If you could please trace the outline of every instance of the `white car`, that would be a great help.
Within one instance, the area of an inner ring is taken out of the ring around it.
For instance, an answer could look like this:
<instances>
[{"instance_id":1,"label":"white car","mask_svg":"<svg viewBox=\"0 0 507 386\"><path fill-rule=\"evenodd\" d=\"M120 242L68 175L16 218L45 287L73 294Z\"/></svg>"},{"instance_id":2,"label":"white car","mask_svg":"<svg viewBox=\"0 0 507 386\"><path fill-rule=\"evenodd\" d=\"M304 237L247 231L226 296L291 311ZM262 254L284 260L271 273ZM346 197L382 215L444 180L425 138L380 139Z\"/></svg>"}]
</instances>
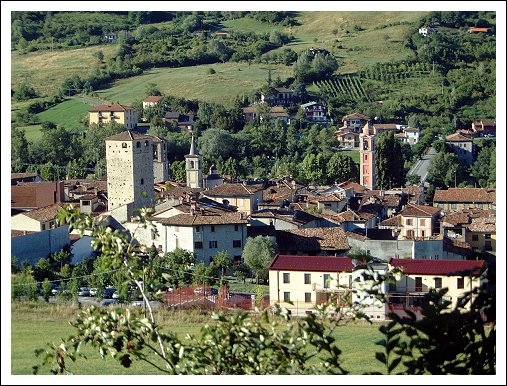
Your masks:
<instances>
[{"instance_id":1,"label":"white car","mask_svg":"<svg viewBox=\"0 0 507 386\"><path fill-rule=\"evenodd\" d=\"M118 299L119 295L118 291L115 291L112 295L112 299Z\"/></svg>"},{"instance_id":2,"label":"white car","mask_svg":"<svg viewBox=\"0 0 507 386\"><path fill-rule=\"evenodd\" d=\"M89 291L89 295L92 296L96 296L97 292L97 288L90 288Z\"/></svg>"}]
</instances>

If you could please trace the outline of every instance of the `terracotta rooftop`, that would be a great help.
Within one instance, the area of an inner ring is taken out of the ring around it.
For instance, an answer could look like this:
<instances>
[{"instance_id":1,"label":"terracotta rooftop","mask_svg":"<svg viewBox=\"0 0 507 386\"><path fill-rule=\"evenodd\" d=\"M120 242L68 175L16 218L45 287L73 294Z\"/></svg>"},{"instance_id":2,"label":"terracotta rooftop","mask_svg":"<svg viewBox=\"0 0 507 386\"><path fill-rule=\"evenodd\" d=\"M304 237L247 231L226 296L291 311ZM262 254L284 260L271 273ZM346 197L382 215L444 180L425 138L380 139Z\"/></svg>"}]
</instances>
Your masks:
<instances>
[{"instance_id":1,"label":"terracotta rooftop","mask_svg":"<svg viewBox=\"0 0 507 386\"><path fill-rule=\"evenodd\" d=\"M441 209L437 207L422 205L420 205L409 203L403 210L400 214L405 217L410 216L423 217L432 216L440 212Z\"/></svg>"},{"instance_id":2,"label":"terracotta rooftop","mask_svg":"<svg viewBox=\"0 0 507 386\"><path fill-rule=\"evenodd\" d=\"M199 209L194 214L186 213L178 214L171 217L158 220L158 222L164 225L191 226L198 225L213 225L236 224L248 224L247 216L245 214L238 212L224 212L220 213L206 209L203 215Z\"/></svg>"},{"instance_id":3,"label":"terracotta rooftop","mask_svg":"<svg viewBox=\"0 0 507 386\"><path fill-rule=\"evenodd\" d=\"M473 141L473 138L466 136L459 132L446 136L446 141L458 141L456 142L465 141Z\"/></svg>"},{"instance_id":4,"label":"terracotta rooftop","mask_svg":"<svg viewBox=\"0 0 507 386\"><path fill-rule=\"evenodd\" d=\"M375 215L370 213L364 212L357 213L349 209L349 210L340 213L336 215L330 216L333 218L332 219L336 220L341 223L346 222L364 222L370 220L370 219L375 217Z\"/></svg>"},{"instance_id":5,"label":"terracotta rooftop","mask_svg":"<svg viewBox=\"0 0 507 386\"><path fill-rule=\"evenodd\" d=\"M303 225L308 223L319 219L319 218L309 213L303 211L297 210L284 210L268 209L258 211L251 214L251 218L273 218L278 219L297 225Z\"/></svg>"},{"instance_id":6,"label":"terracotta rooftop","mask_svg":"<svg viewBox=\"0 0 507 386\"><path fill-rule=\"evenodd\" d=\"M351 272L354 266L351 259L347 257L327 256L311 256L289 255L276 255L269 268L271 270L295 271L318 272Z\"/></svg>"},{"instance_id":7,"label":"terracotta rooftop","mask_svg":"<svg viewBox=\"0 0 507 386\"><path fill-rule=\"evenodd\" d=\"M342 196L339 194L333 193L323 196L316 196L315 198L311 199L316 202L340 202L344 200L346 198Z\"/></svg>"},{"instance_id":8,"label":"terracotta rooftop","mask_svg":"<svg viewBox=\"0 0 507 386\"><path fill-rule=\"evenodd\" d=\"M80 179L71 179L69 180L65 180L64 182L64 186L69 187L81 187L87 190L97 188L97 190L102 191L107 191L107 180Z\"/></svg>"},{"instance_id":9,"label":"terracotta rooftop","mask_svg":"<svg viewBox=\"0 0 507 386\"><path fill-rule=\"evenodd\" d=\"M375 130L397 130L396 124L392 123L388 123L386 124L374 124L373 126Z\"/></svg>"},{"instance_id":10,"label":"terracotta rooftop","mask_svg":"<svg viewBox=\"0 0 507 386\"><path fill-rule=\"evenodd\" d=\"M388 194L384 191L380 190L369 190L371 191L365 192L361 200L361 204L364 205L368 203L370 199L381 202L391 208L397 208L401 203L403 196L403 192L401 191L397 192L393 194Z\"/></svg>"},{"instance_id":11,"label":"terracotta rooftop","mask_svg":"<svg viewBox=\"0 0 507 386\"><path fill-rule=\"evenodd\" d=\"M339 184L337 185L340 187L346 190L352 188L354 188L354 192L357 194L363 194L366 190L366 188L358 183L351 181L347 181Z\"/></svg>"},{"instance_id":12,"label":"terracotta rooftop","mask_svg":"<svg viewBox=\"0 0 507 386\"><path fill-rule=\"evenodd\" d=\"M484 210L476 208L471 209L464 209L460 211L452 212L448 213L442 218L442 222L454 226L466 224L470 224L473 218L494 218L496 214L496 210Z\"/></svg>"},{"instance_id":13,"label":"terracotta rooftop","mask_svg":"<svg viewBox=\"0 0 507 386\"><path fill-rule=\"evenodd\" d=\"M147 135L139 133L134 131L128 130L125 131L120 133L109 137L104 140L109 141L128 141L139 140L148 139L152 140L152 136Z\"/></svg>"},{"instance_id":14,"label":"terracotta rooftop","mask_svg":"<svg viewBox=\"0 0 507 386\"><path fill-rule=\"evenodd\" d=\"M254 195L257 191L263 190L263 184L245 185L241 183L228 183L217 186L210 190L204 191L203 194L207 196L217 197L226 196L250 196Z\"/></svg>"},{"instance_id":15,"label":"terracotta rooftop","mask_svg":"<svg viewBox=\"0 0 507 386\"><path fill-rule=\"evenodd\" d=\"M64 207L64 205L60 203L55 204L25 212L19 215L23 215L38 221L42 223L55 219L59 209Z\"/></svg>"},{"instance_id":16,"label":"terracotta rooftop","mask_svg":"<svg viewBox=\"0 0 507 386\"><path fill-rule=\"evenodd\" d=\"M479 217L481 218L476 218L472 219L472 222L467 227L468 230L472 232L496 233L496 220L495 218L491 218Z\"/></svg>"},{"instance_id":17,"label":"terracotta rooftop","mask_svg":"<svg viewBox=\"0 0 507 386\"><path fill-rule=\"evenodd\" d=\"M90 112L122 112L132 110L136 110L132 107L119 104L112 104L110 105L102 105L96 106L93 108L88 111Z\"/></svg>"},{"instance_id":18,"label":"terracotta rooftop","mask_svg":"<svg viewBox=\"0 0 507 386\"><path fill-rule=\"evenodd\" d=\"M38 176L38 174L36 173L11 173L11 179L25 178L29 178Z\"/></svg>"},{"instance_id":19,"label":"terracotta rooftop","mask_svg":"<svg viewBox=\"0 0 507 386\"><path fill-rule=\"evenodd\" d=\"M485 267L485 261L479 260L434 260L412 259L391 259L389 264L394 267L403 267L404 273L407 274L436 275L457 276L461 276L467 273L470 273L477 277Z\"/></svg>"},{"instance_id":20,"label":"terracotta rooftop","mask_svg":"<svg viewBox=\"0 0 507 386\"><path fill-rule=\"evenodd\" d=\"M366 120L366 121L370 120L370 117L364 115L359 113L353 113L348 115L347 115L342 118L342 122L350 120L357 120L355 119Z\"/></svg>"},{"instance_id":21,"label":"terracotta rooftop","mask_svg":"<svg viewBox=\"0 0 507 386\"><path fill-rule=\"evenodd\" d=\"M419 128L407 127L402 130L406 132L408 131L409 132L419 132L420 130Z\"/></svg>"},{"instance_id":22,"label":"terracotta rooftop","mask_svg":"<svg viewBox=\"0 0 507 386\"><path fill-rule=\"evenodd\" d=\"M382 221L379 225L379 226L383 226L400 227L402 223L401 220L401 215L395 215L395 216L388 218Z\"/></svg>"},{"instance_id":23,"label":"terracotta rooftop","mask_svg":"<svg viewBox=\"0 0 507 386\"><path fill-rule=\"evenodd\" d=\"M474 188L450 188L446 190L436 190L433 200L435 204L435 202L445 202L468 203L496 203L496 189Z\"/></svg>"},{"instance_id":24,"label":"terracotta rooftop","mask_svg":"<svg viewBox=\"0 0 507 386\"><path fill-rule=\"evenodd\" d=\"M151 102L155 103L158 102L163 99L163 96L149 96L142 101L144 102Z\"/></svg>"},{"instance_id":25,"label":"terracotta rooftop","mask_svg":"<svg viewBox=\"0 0 507 386\"><path fill-rule=\"evenodd\" d=\"M323 250L335 251L336 250L348 250L349 246L345 231L339 227L325 227L323 228L311 228L287 230L277 230L277 243L281 251L282 250L295 250L309 252L317 252Z\"/></svg>"}]
</instances>

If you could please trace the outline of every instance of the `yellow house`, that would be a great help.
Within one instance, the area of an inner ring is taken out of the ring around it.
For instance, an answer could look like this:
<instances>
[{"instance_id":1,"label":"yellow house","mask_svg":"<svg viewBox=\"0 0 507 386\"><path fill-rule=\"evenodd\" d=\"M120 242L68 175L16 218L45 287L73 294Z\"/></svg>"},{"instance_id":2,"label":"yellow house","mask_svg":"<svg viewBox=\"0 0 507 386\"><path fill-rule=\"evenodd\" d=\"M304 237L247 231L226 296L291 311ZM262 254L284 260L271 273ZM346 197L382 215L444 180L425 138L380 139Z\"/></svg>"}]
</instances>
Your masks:
<instances>
[{"instance_id":1,"label":"yellow house","mask_svg":"<svg viewBox=\"0 0 507 386\"><path fill-rule=\"evenodd\" d=\"M109 123L110 122L115 122L124 125L128 131L136 128L138 123L138 115L136 110L131 107L118 104L113 104L111 105L100 105L89 110L89 124L96 124L100 125Z\"/></svg>"},{"instance_id":2,"label":"yellow house","mask_svg":"<svg viewBox=\"0 0 507 386\"><path fill-rule=\"evenodd\" d=\"M327 302L333 293L339 294L345 294L347 288L352 288L352 274L353 264L351 259L347 257L323 256L277 255L272 262L269 269L270 299L271 304L277 303L286 308L291 309L294 314L303 314L312 310L317 305Z\"/></svg>"},{"instance_id":3,"label":"yellow house","mask_svg":"<svg viewBox=\"0 0 507 386\"><path fill-rule=\"evenodd\" d=\"M485 261L481 260L437 260L415 259L391 259L389 263L390 267L398 267L403 269L403 276L388 288L390 310L409 308L416 312L418 307L422 306L422 296L431 289L448 288L448 291L445 297L452 302L451 307L455 307L458 299L464 296L464 294L481 285L481 275L486 267ZM469 302L465 308L470 309Z\"/></svg>"},{"instance_id":4,"label":"yellow house","mask_svg":"<svg viewBox=\"0 0 507 386\"><path fill-rule=\"evenodd\" d=\"M263 184L255 184L249 185L245 183L228 183L217 186L212 189L201 192L204 196L221 203L232 205L237 207L237 211L244 212L249 215L258 209L258 205L263 199Z\"/></svg>"},{"instance_id":5,"label":"yellow house","mask_svg":"<svg viewBox=\"0 0 507 386\"><path fill-rule=\"evenodd\" d=\"M496 251L496 218L478 217L480 218L473 218L471 224L466 226L467 230L466 235L466 242L470 244L475 250L484 251Z\"/></svg>"},{"instance_id":6,"label":"yellow house","mask_svg":"<svg viewBox=\"0 0 507 386\"><path fill-rule=\"evenodd\" d=\"M412 204L409 203L401 213L401 225L402 229L400 237L404 239L423 239L430 238L433 234L435 230L436 221L441 210L437 207Z\"/></svg>"}]
</instances>

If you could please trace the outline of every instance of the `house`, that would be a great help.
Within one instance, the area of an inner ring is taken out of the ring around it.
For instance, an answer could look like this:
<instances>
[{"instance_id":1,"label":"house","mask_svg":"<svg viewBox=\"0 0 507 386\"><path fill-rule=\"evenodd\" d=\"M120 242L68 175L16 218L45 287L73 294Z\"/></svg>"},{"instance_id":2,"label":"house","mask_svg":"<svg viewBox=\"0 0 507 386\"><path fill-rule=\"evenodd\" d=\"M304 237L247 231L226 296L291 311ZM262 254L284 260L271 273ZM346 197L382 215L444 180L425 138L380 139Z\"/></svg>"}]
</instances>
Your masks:
<instances>
[{"instance_id":1,"label":"house","mask_svg":"<svg viewBox=\"0 0 507 386\"><path fill-rule=\"evenodd\" d=\"M301 109L302 108L306 116L306 121L313 123L326 122L328 121L327 110L327 106L322 103L313 101L301 105Z\"/></svg>"},{"instance_id":2,"label":"house","mask_svg":"<svg viewBox=\"0 0 507 386\"><path fill-rule=\"evenodd\" d=\"M270 93L264 94L266 93L261 93L261 102L266 102L270 106L274 106L278 105L285 106L289 106L295 103L296 99L294 91L290 89L283 87L274 87Z\"/></svg>"},{"instance_id":3,"label":"house","mask_svg":"<svg viewBox=\"0 0 507 386\"><path fill-rule=\"evenodd\" d=\"M348 149L358 148L359 146L359 136L360 134L350 129L345 129L337 131L336 136L337 141L339 142L339 146Z\"/></svg>"},{"instance_id":4,"label":"house","mask_svg":"<svg viewBox=\"0 0 507 386\"><path fill-rule=\"evenodd\" d=\"M479 136L496 136L496 121L494 120L481 120L476 122L472 122L472 128L471 128L474 133Z\"/></svg>"},{"instance_id":5,"label":"house","mask_svg":"<svg viewBox=\"0 0 507 386\"><path fill-rule=\"evenodd\" d=\"M276 181L276 185L270 185L264 190L262 199L258 205L258 210L267 209L275 209L287 207L291 202L298 202L302 200L301 194L304 189L304 186L297 184L295 180L290 181L283 179Z\"/></svg>"},{"instance_id":6,"label":"house","mask_svg":"<svg viewBox=\"0 0 507 386\"><path fill-rule=\"evenodd\" d=\"M113 122L124 125L127 130L132 130L136 128L138 124L138 115L136 110L132 107L119 104L114 104L110 105L99 105L89 110L89 125L94 124L101 125Z\"/></svg>"},{"instance_id":7,"label":"house","mask_svg":"<svg viewBox=\"0 0 507 386\"><path fill-rule=\"evenodd\" d=\"M11 185L17 185L18 183L35 182L41 182L42 180L38 174L39 173L11 173Z\"/></svg>"},{"instance_id":8,"label":"house","mask_svg":"<svg viewBox=\"0 0 507 386\"><path fill-rule=\"evenodd\" d=\"M270 122L279 119L283 121L284 123L288 124L290 123L290 119L289 115L283 106L271 106L268 113L270 118ZM252 105L254 106L249 106L242 108L246 124L258 118L261 122L264 118L262 112L259 111L259 105Z\"/></svg>"},{"instance_id":9,"label":"house","mask_svg":"<svg viewBox=\"0 0 507 386\"><path fill-rule=\"evenodd\" d=\"M487 251L496 252L496 217L478 217L472 219L470 224L466 226L467 231L466 234L466 242L475 250L481 252Z\"/></svg>"},{"instance_id":10,"label":"house","mask_svg":"<svg viewBox=\"0 0 507 386\"><path fill-rule=\"evenodd\" d=\"M346 231L353 231L357 229L362 229L375 228L377 224L377 219L375 215L370 213L362 212L357 213L350 209L343 212L337 214L331 215L327 215L323 214L322 216L332 222L339 225L343 229Z\"/></svg>"},{"instance_id":11,"label":"house","mask_svg":"<svg viewBox=\"0 0 507 386\"><path fill-rule=\"evenodd\" d=\"M485 210L474 208L470 209L463 209L459 211L454 211L446 213L441 219L441 233L446 237L456 240L465 242L467 239L467 228L469 224L471 224L473 219L482 218L495 218L496 214L496 210Z\"/></svg>"},{"instance_id":12,"label":"house","mask_svg":"<svg viewBox=\"0 0 507 386\"><path fill-rule=\"evenodd\" d=\"M224 178L219 174L210 170L210 173L206 175L205 176L203 180L204 184L204 189L210 190L224 183Z\"/></svg>"},{"instance_id":13,"label":"house","mask_svg":"<svg viewBox=\"0 0 507 386\"><path fill-rule=\"evenodd\" d=\"M484 209L496 209L496 193L495 189L477 188L450 188L446 190L436 190L433 200L433 205L440 208L445 212L452 211L475 208Z\"/></svg>"},{"instance_id":14,"label":"house","mask_svg":"<svg viewBox=\"0 0 507 386\"><path fill-rule=\"evenodd\" d=\"M92 195L101 196L102 200L107 200L107 180L79 179L64 180L64 187L65 201L78 201L84 196L88 195Z\"/></svg>"},{"instance_id":15,"label":"house","mask_svg":"<svg viewBox=\"0 0 507 386\"><path fill-rule=\"evenodd\" d=\"M52 204L65 202L64 185L64 181L59 182L18 182L17 185L11 185L11 212L14 214L24 211L45 207Z\"/></svg>"},{"instance_id":16,"label":"house","mask_svg":"<svg viewBox=\"0 0 507 386\"><path fill-rule=\"evenodd\" d=\"M239 211L243 212L249 215L258 210L258 204L262 201L264 188L263 184L249 184L245 183L228 183L217 186L212 189L201 192L204 196L221 203L227 202L229 204L237 207Z\"/></svg>"},{"instance_id":17,"label":"house","mask_svg":"<svg viewBox=\"0 0 507 386\"><path fill-rule=\"evenodd\" d=\"M269 267L270 299L271 304L279 304L291 310L295 314L304 314L313 310L318 305L328 302L333 294L339 303L349 303L351 299L351 291L353 280L352 275L353 263L350 258L342 256L310 256L277 254Z\"/></svg>"},{"instance_id":18,"label":"house","mask_svg":"<svg viewBox=\"0 0 507 386\"><path fill-rule=\"evenodd\" d=\"M363 127L370 121L370 117L364 115L359 113L353 113L342 117L342 127L338 129L348 129L356 133L360 133Z\"/></svg>"},{"instance_id":19,"label":"house","mask_svg":"<svg viewBox=\"0 0 507 386\"><path fill-rule=\"evenodd\" d=\"M172 251L178 247L195 253L197 263L202 262L209 264L219 251L225 251L240 264L242 252L247 239L247 216L241 212L228 212L219 208L207 207L201 204L191 203L190 211L159 219L155 221L159 235L150 235L150 240L138 240L154 246L164 253Z\"/></svg>"},{"instance_id":20,"label":"house","mask_svg":"<svg viewBox=\"0 0 507 386\"><path fill-rule=\"evenodd\" d=\"M316 228L306 228L302 229L276 230L276 243L281 254L299 255L309 255L313 256L322 255L333 255L342 254L350 248L347 240L347 236L344 230L339 227L320 227Z\"/></svg>"},{"instance_id":21,"label":"house","mask_svg":"<svg viewBox=\"0 0 507 386\"><path fill-rule=\"evenodd\" d=\"M338 187L343 188L341 189L347 190L352 188L354 190L354 194L357 195L362 195L366 192L366 188L362 185L356 182L352 181L349 180L338 184Z\"/></svg>"},{"instance_id":22,"label":"house","mask_svg":"<svg viewBox=\"0 0 507 386\"><path fill-rule=\"evenodd\" d=\"M436 30L436 29L432 27L425 26L421 27L420 26L418 33L425 37L437 31Z\"/></svg>"},{"instance_id":23,"label":"house","mask_svg":"<svg viewBox=\"0 0 507 386\"><path fill-rule=\"evenodd\" d=\"M408 194L400 190L371 190L364 193L361 199L360 205L363 206L369 203L376 203L384 205L386 208L385 215L381 216L383 218L392 216L400 212L403 207L408 203Z\"/></svg>"},{"instance_id":24,"label":"house","mask_svg":"<svg viewBox=\"0 0 507 386\"><path fill-rule=\"evenodd\" d=\"M156 106L162 101L164 97L162 96L149 96L143 100L143 109L152 108Z\"/></svg>"},{"instance_id":25,"label":"house","mask_svg":"<svg viewBox=\"0 0 507 386\"><path fill-rule=\"evenodd\" d=\"M308 198L308 203L315 204L317 209L320 213L327 214L336 214L341 212L348 204L348 200L345 193L331 193L331 194L315 196L311 198Z\"/></svg>"},{"instance_id":26,"label":"house","mask_svg":"<svg viewBox=\"0 0 507 386\"><path fill-rule=\"evenodd\" d=\"M474 160L474 155L473 153L474 149L473 138L469 136L464 135L459 132L446 136L446 140L445 143L451 146L461 162L463 162L468 165L472 164Z\"/></svg>"},{"instance_id":27,"label":"house","mask_svg":"<svg viewBox=\"0 0 507 386\"><path fill-rule=\"evenodd\" d=\"M375 135L379 135L385 132L388 132L393 131L394 133L398 132L398 125L397 125L393 123L389 123L383 124L377 123L373 125L373 132Z\"/></svg>"},{"instance_id":28,"label":"house","mask_svg":"<svg viewBox=\"0 0 507 386\"><path fill-rule=\"evenodd\" d=\"M467 292L482 285L484 279L480 276L486 268L485 260L435 260L393 259L389 260L389 266L402 269L402 276L391 285L388 292L389 296L389 306L390 310L402 309L410 309L416 312L420 312L424 295L431 289L449 288L444 299L451 301L450 309L456 306L458 299L462 298ZM465 308L470 309L470 301Z\"/></svg>"},{"instance_id":29,"label":"house","mask_svg":"<svg viewBox=\"0 0 507 386\"><path fill-rule=\"evenodd\" d=\"M104 35L104 37L108 43L115 43L117 40L117 35L114 33L108 33Z\"/></svg>"},{"instance_id":30,"label":"house","mask_svg":"<svg viewBox=\"0 0 507 386\"><path fill-rule=\"evenodd\" d=\"M288 209L284 210L278 209L265 209L252 213L250 216L250 227L261 226L272 226L277 230L313 228L320 226L321 218L306 212L299 210L292 210Z\"/></svg>"},{"instance_id":31,"label":"house","mask_svg":"<svg viewBox=\"0 0 507 386\"><path fill-rule=\"evenodd\" d=\"M58 226L56 219L58 211L63 208L63 204L57 203L18 214L11 217L11 230L26 231L39 232L44 230L57 228Z\"/></svg>"},{"instance_id":32,"label":"house","mask_svg":"<svg viewBox=\"0 0 507 386\"><path fill-rule=\"evenodd\" d=\"M395 134L395 137L411 145L412 145L416 144L419 140L420 134L420 129L416 128L408 127L402 129L402 133Z\"/></svg>"},{"instance_id":33,"label":"house","mask_svg":"<svg viewBox=\"0 0 507 386\"><path fill-rule=\"evenodd\" d=\"M421 239L430 238L435 233L439 233L439 230L437 229L438 221L437 221L440 214L440 208L431 206L422 205L408 204L400 214L401 216L401 223L402 229L399 238L402 239Z\"/></svg>"},{"instance_id":34,"label":"house","mask_svg":"<svg viewBox=\"0 0 507 386\"><path fill-rule=\"evenodd\" d=\"M196 122L198 119L196 114L184 114L177 112L170 111L165 114L163 119L164 123L165 123L166 127L170 127L176 124L181 131L188 131L192 132Z\"/></svg>"}]
</instances>

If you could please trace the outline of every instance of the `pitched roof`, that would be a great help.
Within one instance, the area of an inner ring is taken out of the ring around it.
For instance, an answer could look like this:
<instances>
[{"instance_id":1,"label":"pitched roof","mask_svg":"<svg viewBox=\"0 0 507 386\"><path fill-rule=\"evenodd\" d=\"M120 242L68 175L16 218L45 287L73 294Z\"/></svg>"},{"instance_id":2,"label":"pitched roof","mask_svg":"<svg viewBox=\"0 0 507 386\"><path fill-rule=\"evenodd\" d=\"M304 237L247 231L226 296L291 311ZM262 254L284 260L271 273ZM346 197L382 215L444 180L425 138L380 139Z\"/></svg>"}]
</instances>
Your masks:
<instances>
[{"instance_id":1,"label":"pitched roof","mask_svg":"<svg viewBox=\"0 0 507 386\"><path fill-rule=\"evenodd\" d=\"M347 257L327 256L312 256L290 255L281 255L277 254L273 260L269 268L271 270L297 271L318 272L351 272L354 266L351 259Z\"/></svg>"},{"instance_id":2,"label":"pitched roof","mask_svg":"<svg viewBox=\"0 0 507 386\"><path fill-rule=\"evenodd\" d=\"M212 189L203 192L204 195L209 196L215 197L226 196L250 196L263 189L262 184L245 185L241 183L224 183L224 184L217 186Z\"/></svg>"},{"instance_id":3,"label":"pitched roof","mask_svg":"<svg viewBox=\"0 0 507 386\"><path fill-rule=\"evenodd\" d=\"M278 219L294 224L299 225L303 225L308 223L319 219L319 218L309 213L303 211L297 210L284 210L268 209L264 209L251 214L251 218L273 218Z\"/></svg>"},{"instance_id":4,"label":"pitched roof","mask_svg":"<svg viewBox=\"0 0 507 386\"><path fill-rule=\"evenodd\" d=\"M420 130L419 128L407 127L403 129L404 132L408 132L406 131L410 132L414 131L415 132L419 132Z\"/></svg>"},{"instance_id":5,"label":"pitched roof","mask_svg":"<svg viewBox=\"0 0 507 386\"><path fill-rule=\"evenodd\" d=\"M436 190L433 200L435 202L446 202L469 203L496 203L496 189L474 188L450 188L446 190Z\"/></svg>"},{"instance_id":6,"label":"pitched roof","mask_svg":"<svg viewBox=\"0 0 507 386\"><path fill-rule=\"evenodd\" d=\"M412 259L396 259L392 258L389 263L392 267L403 267L404 273L407 274L435 275L458 276L462 276L465 274L470 273L475 276L478 276L485 267L485 261L481 260L434 260Z\"/></svg>"},{"instance_id":7,"label":"pitched roof","mask_svg":"<svg viewBox=\"0 0 507 386\"><path fill-rule=\"evenodd\" d=\"M432 206L420 205L409 203L400 214L405 217L412 217L410 216L423 217L432 216L440 212L441 209L437 207Z\"/></svg>"},{"instance_id":8,"label":"pitched roof","mask_svg":"<svg viewBox=\"0 0 507 386\"><path fill-rule=\"evenodd\" d=\"M357 213L349 209L349 210L340 213L335 215L329 216L323 215L324 217L328 217L339 222L339 223L348 222L363 222L367 221L372 218L376 216L375 215L370 213L362 212Z\"/></svg>"},{"instance_id":9,"label":"pitched roof","mask_svg":"<svg viewBox=\"0 0 507 386\"><path fill-rule=\"evenodd\" d=\"M37 177L38 175L38 173L11 173L11 179L26 178Z\"/></svg>"},{"instance_id":10,"label":"pitched roof","mask_svg":"<svg viewBox=\"0 0 507 386\"><path fill-rule=\"evenodd\" d=\"M392 123L387 123L385 124L374 124L373 126L375 130L397 130L396 124Z\"/></svg>"},{"instance_id":11,"label":"pitched roof","mask_svg":"<svg viewBox=\"0 0 507 386\"><path fill-rule=\"evenodd\" d=\"M309 252L317 252L323 250L328 250L332 251L337 250L348 250L349 246L345 231L339 227L322 227L320 228L310 228L287 230L277 230L277 244L281 250L295 250Z\"/></svg>"},{"instance_id":12,"label":"pitched roof","mask_svg":"<svg viewBox=\"0 0 507 386\"><path fill-rule=\"evenodd\" d=\"M368 120L366 121L370 120L370 117L364 115L359 113L354 113L347 115L342 118L342 122L347 121L353 119Z\"/></svg>"},{"instance_id":13,"label":"pitched roof","mask_svg":"<svg viewBox=\"0 0 507 386\"><path fill-rule=\"evenodd\" d=\"M357 194L361 194L365 192L366 188L362 185L353 181L347 181L339 184L337 185L343 189L348 190L346 189L354 188L354 192Z\"/></svg>"},{"instance_id":14,"label":"pitched roof","mask_svg":"<svg viewBox=\"0 0 507 386\"><path fill-rule=\"evenodd\" d=\"M147 135L139 133L134 131L128 130L127 130L117 134L113 135L105 139L107 141L128 141L139 140L148 139L152 140L152 136Z\"/></svg>"},{"instance_id":15,"label":"pitched roof","mask_svg":"<svg viewBox=\"0 0 507 386\"><path fill-rule=\"evenodd\" d=\"M312 197L312 201L319 202L340 202L344 200L346 198L345 197L339 194L334 193L323 196L317 196L313 198Z\"/></svg>"},{"instance_id":16,"label":"pitched roof","mask_svg":"<svg viewBox=\"0 0 507 386\"><path fill-rule=\"evenodd\" d=\"M494 218L478 217L480 218L474 218L471 223L467 227L468 230L472 232L479 232L496 233L496 219Z\"/></svg>"},{"instance_id":17,"label":"pitched roof","mask_svg":"<svg viewBox=\"0 0 507 386\"><path fill-rule=\"evenodd\" d=\"M88 111L91 112L105 112L103 111L110 112L123 112L131 110L136 110L132 107L119 104L112 104L110 105L98 105Z\"/></svg>"},{"instance_id":18,"label":"pitched roof","mask_svg":"<svg viewBox=\"0 0 507 386\"><path fill-rule=\"evenodd\" d=\"M163 96L149 96L142 101L144 102L154 102L154 103L158 102L163 99Z\"/></svg>"},{"instance_id":19,"label":"pitched roof","mask_svg":"<svg viewBox=\"0 0 507 386\"><path fill-rule=\"evenodd\" d=\"M450 135L446 136L446 141L451 141L451 142L455 141L456 142L468 141L472 141L474 140L470 137L464 135L460 132L457 132Z\"/></svg>"},{"instance_id":20,"label":"pitched roof","mask_svg":"<svg viewBox=\"0 0 507 386\"><path fill-rule=\"evenodd\" d=\"M59 209L64 207L64 205L60 203L58 203L51 205L47 206L20 214L18 215L23 215L38 221L42 223L55 219Z\"/></svg>"},{"instance_id":21,"label":"pitched roof","mask_svg":"<svg viewBox=\"0 0 507 386\"><path fill-rule=\"evenodd\" d=\"M382 221L379 225L380 226L385 226L400 227L401 225L401 215L395 215L395 216L388 218Z\"/></svg>"}]
</instances>

